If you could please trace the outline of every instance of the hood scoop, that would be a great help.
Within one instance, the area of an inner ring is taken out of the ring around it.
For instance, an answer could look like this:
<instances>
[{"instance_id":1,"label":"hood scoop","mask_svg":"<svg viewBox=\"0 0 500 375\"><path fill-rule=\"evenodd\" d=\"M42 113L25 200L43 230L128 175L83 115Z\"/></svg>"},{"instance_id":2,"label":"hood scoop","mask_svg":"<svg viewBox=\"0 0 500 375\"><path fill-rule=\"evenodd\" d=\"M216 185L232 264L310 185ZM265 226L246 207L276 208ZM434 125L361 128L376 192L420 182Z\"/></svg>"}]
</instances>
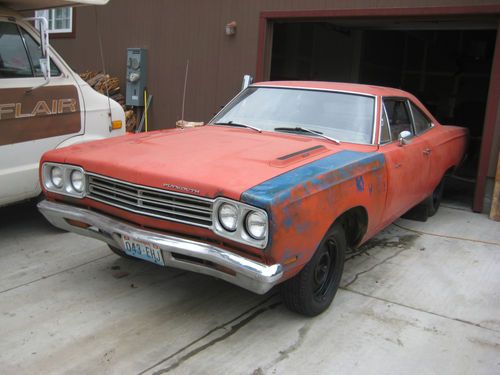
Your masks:
<instances>
[{"instance_id":1,"label":"hood scoop","mask_svg":"<svg viewBox=\"0 0 500 375\"><path fill-rule=\"evenodd\" d=\"M272 161L271 161L270 165L276 167L283 167L308 158L322 153L328 151L326 147L322 145L315 145L317 146L310 147L305 149L281 156Z\"/></svg>"}]
</instances>

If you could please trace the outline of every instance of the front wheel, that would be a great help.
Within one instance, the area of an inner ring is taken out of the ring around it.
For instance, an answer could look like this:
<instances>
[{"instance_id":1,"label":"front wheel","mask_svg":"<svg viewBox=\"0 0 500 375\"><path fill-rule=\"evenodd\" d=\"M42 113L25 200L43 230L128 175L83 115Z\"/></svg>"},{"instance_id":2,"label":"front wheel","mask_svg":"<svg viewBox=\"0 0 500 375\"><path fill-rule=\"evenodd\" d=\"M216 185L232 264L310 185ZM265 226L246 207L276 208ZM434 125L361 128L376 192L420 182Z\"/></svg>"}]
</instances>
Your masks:
<instances>
[{"instance_id":1,"label":"front wheel","mask_svg":"<svg viewBox=\"0 0 500 375\"><path fill-rule=\"evenodd\" d=\"M330 305L338 289L343 271L346 247L346 241L344 229L338 222L329 229L312 258L297 275L282 284L281 291L284 303L289 309L298 313L308 316L315 316L326 310Z\"/></svg>"}]
</instances>

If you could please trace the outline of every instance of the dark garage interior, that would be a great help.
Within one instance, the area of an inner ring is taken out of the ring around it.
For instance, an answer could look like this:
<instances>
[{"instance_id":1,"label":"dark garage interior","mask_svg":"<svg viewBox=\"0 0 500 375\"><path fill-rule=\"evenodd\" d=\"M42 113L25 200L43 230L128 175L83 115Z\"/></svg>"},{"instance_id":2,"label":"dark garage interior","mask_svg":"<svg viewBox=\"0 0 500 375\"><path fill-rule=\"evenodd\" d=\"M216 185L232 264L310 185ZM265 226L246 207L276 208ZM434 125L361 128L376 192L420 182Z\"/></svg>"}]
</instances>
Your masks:
<instances>
[{"instance_id":1,"label":"dark garage interior","mask_svg":"<svg viewBox=\"0 0 500 375\"><path fill-rule=\"evenodd\" d=\"M400 88L410 92L420 99L441 123L468 127L470 134L470 141L467 159L450 182L446 184L445 197L470 207L472 203L479 156L496 34L497 22L485 20L457 20L447 19L441 21L411 20L403 21L360 20L282 21L273 23L270 75L270 80L317 80L362 83Z\"/></svg>"}]
</instances>

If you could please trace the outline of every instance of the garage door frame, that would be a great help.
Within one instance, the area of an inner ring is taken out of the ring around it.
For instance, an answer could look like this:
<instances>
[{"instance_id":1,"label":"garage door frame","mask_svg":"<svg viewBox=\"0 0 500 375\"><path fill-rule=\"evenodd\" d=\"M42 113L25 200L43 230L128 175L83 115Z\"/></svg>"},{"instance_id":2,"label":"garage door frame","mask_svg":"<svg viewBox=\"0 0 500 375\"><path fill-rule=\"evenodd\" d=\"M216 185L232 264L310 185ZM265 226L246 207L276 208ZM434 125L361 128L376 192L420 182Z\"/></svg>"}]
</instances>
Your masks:
<instances>
[{"instance_id":1,"label":"garage door frame","mask_svg":"<svg viewBox=\"0 0 500 375\"><path fill-rule=\"evenodd\" d=\"M375 8L324 10L290 11L265 11L260 13L256 73L256 80L260 81L269 76L269 72L271 53L272 31L272 22L285 19L302 20L309 20L331 18L385 18L435 16L476 16L481 15L500 16L500 5L484 5L480 6L423 7L407 8ZM497 35L486 108L478 169L472 210L476 212L482 212L489 164L495 130L495 126L500 126L500 119L497 119L500 95L500 19L497 28Z\"/></svg>"}]
</instances>

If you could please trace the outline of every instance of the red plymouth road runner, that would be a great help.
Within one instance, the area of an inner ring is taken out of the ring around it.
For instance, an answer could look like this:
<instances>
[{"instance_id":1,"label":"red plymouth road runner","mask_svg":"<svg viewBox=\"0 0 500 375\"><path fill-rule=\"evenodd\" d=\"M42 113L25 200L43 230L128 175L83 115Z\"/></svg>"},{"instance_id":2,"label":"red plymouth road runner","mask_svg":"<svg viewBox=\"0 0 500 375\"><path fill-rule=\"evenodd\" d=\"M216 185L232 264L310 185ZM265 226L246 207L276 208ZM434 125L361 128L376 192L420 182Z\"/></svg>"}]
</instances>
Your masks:
<instances>
[{"instance_id":1,"label":"red plymouth road runner","mask_svg":"<svg viewBox=\"0 0 500 375\"><path fill-rule=\"evenodd\" d=\"M313 316L322 312L331 304L340 283L346 248L359 246L413 207L424 207L427 216L432 216L438 208L442 193L444 176L452 172L462 160L467 142L467 132L464 128L441 125L413 95L397 89L354 84L297 81L293 82L264 82L252 85L241 92L204 127L162 130L82 144L48 152L41 159L40 178L46 199L39 204L39 209L52 224L60 228L105 241L117 255L214 276L261 295L279 283L286 307L305 315Z\"/></svg>"}]
</instances>

